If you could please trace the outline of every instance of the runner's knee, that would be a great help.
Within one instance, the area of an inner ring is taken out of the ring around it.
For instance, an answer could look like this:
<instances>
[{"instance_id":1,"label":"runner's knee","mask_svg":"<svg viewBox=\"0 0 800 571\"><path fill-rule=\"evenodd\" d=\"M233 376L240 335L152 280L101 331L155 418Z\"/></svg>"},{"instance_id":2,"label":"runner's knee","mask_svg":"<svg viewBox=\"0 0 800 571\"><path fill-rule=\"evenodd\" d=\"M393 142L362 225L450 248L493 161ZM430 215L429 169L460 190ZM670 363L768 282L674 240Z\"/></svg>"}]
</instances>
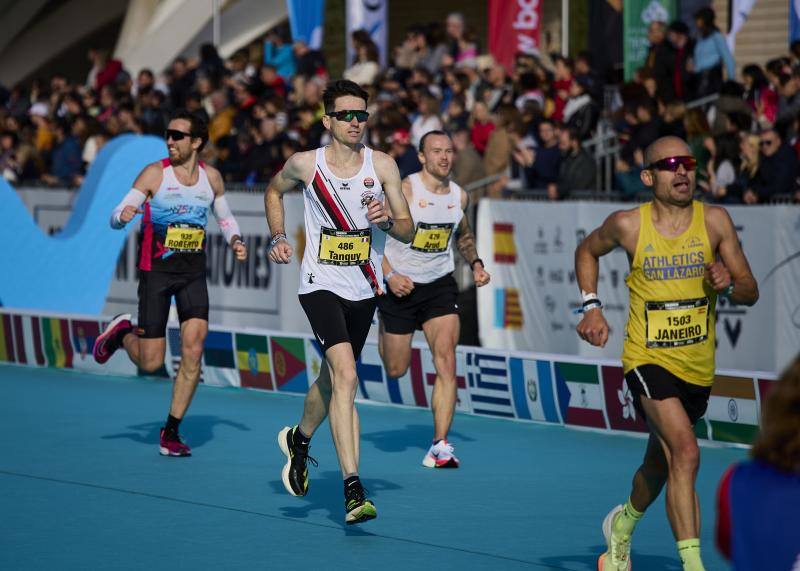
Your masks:
<instances>
[{"instance_id":1,"label":"runner's knee","mask_svg":"<svg viewBox=\"0 0 800 571\"><path fill-rule=\"evenodd\" d=\"M700 458L700 453L699 448L696 442L687 442L682 444L672 451L672 455L671 470L686 473L695 473L698 469Z\"/></svg>"}]
</instances>

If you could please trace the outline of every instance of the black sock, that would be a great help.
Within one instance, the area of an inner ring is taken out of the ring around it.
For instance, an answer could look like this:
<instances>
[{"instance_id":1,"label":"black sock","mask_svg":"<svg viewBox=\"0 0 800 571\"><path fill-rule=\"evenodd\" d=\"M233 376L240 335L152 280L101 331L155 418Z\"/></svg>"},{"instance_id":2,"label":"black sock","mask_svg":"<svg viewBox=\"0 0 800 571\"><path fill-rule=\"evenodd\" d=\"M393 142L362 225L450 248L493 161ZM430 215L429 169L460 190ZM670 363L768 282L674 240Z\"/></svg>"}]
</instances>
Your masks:
<instances>
[{"instance_id":1,"label":"black sock","mask_svg":"<svg viewBox=\"0 0 800 571\"><path fill-rule=\"evenodd\" d=\"M182 419L179 419L169 414L165 426L165 430L173 432L177 434L178 433L178 429Z\"/></svg>"},{"instance_id":2,"label":"black sock","mask_svg":"<svg viewBox=\"0 0 800 571\"><path fill-rule=\"evenodd\" d=\"M307 448L310 442L311 437L307 436L303 434L299 426L293 431L292 438L293 444L296 446Z\"/></svg>"},{"instance_id":3,"label":"black sock","mask_svg":"<svg viewBox=\"0 0 800 571\"><path fill-rule=\"evenodd\" d=\"M344 479L344 490L346 495L351 488L351 487L356 486L361 486L360 480L358 475L354 475Z\"/></svg>"}]
</instances>

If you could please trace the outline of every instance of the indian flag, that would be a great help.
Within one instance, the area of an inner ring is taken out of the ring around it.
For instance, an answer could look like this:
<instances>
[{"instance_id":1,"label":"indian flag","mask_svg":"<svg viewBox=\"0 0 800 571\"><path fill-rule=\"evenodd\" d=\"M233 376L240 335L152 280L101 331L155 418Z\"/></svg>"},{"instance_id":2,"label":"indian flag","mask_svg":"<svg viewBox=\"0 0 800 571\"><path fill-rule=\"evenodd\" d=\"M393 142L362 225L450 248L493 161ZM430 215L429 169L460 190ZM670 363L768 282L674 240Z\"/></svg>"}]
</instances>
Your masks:
<instances>
[{"instance_id":1,"label":"indian flag","mask_svg":"<svg viewBox=\"0 0 800 571\"><path fill-rule=\"evenodd\" d=\"M748 444L752 443L758 431L758 411L754 378L748 378L717 375L712 390L706 417L710 423L712 439L718 441Z\"/></svg>"}]
</instances>

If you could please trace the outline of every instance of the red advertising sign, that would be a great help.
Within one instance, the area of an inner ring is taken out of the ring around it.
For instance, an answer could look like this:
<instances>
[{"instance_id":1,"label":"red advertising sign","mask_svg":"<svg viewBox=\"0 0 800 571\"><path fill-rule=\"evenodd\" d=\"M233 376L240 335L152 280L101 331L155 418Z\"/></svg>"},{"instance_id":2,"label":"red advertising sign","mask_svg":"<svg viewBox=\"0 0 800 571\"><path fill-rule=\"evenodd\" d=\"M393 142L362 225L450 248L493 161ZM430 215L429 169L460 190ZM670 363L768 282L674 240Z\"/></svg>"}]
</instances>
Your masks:
<instances>
[{"instance_id":1,"label":"red advertising sign","mask_svg":"<svg viewBox=\"0 0 800 571\"><path fill-rule=\"evenodd\" d=\"M497 62L509 70L513 67L515 53L538 53L540 45L541 17L542 13L542 0L489 0L489 50Z\"/></svg>"}]
</instances>

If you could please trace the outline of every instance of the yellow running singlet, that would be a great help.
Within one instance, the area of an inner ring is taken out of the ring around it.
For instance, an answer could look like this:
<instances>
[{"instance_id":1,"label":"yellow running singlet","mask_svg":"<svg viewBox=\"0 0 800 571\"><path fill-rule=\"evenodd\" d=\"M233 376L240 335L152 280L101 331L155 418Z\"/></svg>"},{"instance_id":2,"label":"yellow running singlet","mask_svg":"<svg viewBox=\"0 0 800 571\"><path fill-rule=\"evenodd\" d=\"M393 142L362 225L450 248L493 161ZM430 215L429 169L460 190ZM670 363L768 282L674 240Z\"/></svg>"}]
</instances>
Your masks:
<instances>
[{"instance_id":1,"label":"yellow running singlet","mask_svg":"<svg viewBox=\"0 0 800 571\"><path fill-rule=\"evenodd\" d=\"M715 364L715 307L717 294L704 280L705 266L714 259L705 224L703 203L694 200L691 224L683 234L674 238L667 238L658 233L652 221L652 202L640 206L640 230L630 273L626 280L630 293L629 315L623 347L622 360L625 373L640 365L653 364L660 366L685 381L702 386L711 386L714 378Z\"/></svg>"}]
</instances>

